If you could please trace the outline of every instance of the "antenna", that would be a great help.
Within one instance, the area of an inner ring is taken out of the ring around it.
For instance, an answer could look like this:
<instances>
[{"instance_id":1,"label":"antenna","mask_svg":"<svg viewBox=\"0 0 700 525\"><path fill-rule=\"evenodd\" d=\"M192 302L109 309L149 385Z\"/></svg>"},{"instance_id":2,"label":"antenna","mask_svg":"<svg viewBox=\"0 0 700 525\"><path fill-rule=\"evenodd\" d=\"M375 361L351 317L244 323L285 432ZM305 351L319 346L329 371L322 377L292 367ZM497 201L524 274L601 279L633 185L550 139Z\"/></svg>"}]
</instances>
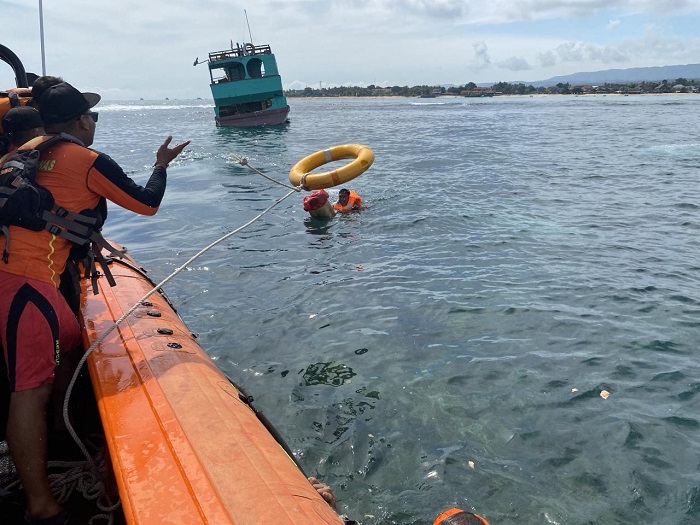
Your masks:
<instances>
[{"instance_id":1,"label":"antenna","mask_svg":"<svg viewBox=\"0 0 700 525\"><path fill-rule=\"evenodd\" d=\"M43 18L43 5L42 0L39 0L40 29L41 54L42 64L42 75L46 76L45 55L44 39Z\"/></svg>"},{"instance_id":2,"label":"antenna","mask_svg":"<svg viewBox=\"0 0 700 525\"><path fill-rule=\"evenodd\" d=\"M248 29L250 39L250 43L253 44L253 40L247 15L247 12L244 8L244 11L246 22Z\"/></svg>"}]
</instances>

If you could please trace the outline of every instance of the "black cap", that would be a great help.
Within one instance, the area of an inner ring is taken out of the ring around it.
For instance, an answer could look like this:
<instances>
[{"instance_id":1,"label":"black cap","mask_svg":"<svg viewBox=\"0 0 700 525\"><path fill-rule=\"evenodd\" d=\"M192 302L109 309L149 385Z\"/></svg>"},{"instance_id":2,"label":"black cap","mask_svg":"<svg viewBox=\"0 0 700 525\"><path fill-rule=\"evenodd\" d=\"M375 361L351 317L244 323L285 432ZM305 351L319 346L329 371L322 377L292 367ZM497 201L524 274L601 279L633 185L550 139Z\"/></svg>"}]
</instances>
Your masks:
<instances>
[{"instance_id":1,"label":"black cap","mask_svg":"<svg viewBox=\"0 0 700 525\"><path fill-rule=\"evenodd\" d=\"M42 127L42 121L39 113L35 108L24 106L18 106L7 111L2 119L2 131L9 136L15 133L29 130L35 128Z\"/></svg>"},{"instance_id":2,"label":"black cap","mask_svg":"<svg viewBox=\"0 0 700 525\"><path fill-rule=\"evenodd\" d=\"M96 105L101 99L100 95L93 93L82 93L66 82L62 82L48 88L41 96L39 102L41 119L45 124L62 123L76 119Z\"/></svg>"}]
</instances>

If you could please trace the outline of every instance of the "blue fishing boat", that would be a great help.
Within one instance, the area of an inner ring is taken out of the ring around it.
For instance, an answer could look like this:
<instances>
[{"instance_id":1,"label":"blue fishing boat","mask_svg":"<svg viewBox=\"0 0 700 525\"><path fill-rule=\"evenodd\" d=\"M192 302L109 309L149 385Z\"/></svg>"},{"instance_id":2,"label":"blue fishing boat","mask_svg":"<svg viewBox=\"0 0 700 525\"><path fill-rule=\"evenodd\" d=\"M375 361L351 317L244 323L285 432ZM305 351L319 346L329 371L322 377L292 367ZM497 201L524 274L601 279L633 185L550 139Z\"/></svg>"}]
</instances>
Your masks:
<instances>
[{"instance_id":1,"label":"blue fishing boat","mask_svg":"<svg viewBox=\"0 0 700 525\"><path fill-rule=\"evenodd\" d=\"M210 86L215 106L215 119L217 126L249 127L254 126L271 126L284 124L288 122L289 105L284 94L275 56L268 45L255 45L251 43L238 44L234 47L232 42L231 49L226 50L210 52L207 61L210 74ZM194 65L200 63L197 58Z\"/></svg>"}]
</instances>

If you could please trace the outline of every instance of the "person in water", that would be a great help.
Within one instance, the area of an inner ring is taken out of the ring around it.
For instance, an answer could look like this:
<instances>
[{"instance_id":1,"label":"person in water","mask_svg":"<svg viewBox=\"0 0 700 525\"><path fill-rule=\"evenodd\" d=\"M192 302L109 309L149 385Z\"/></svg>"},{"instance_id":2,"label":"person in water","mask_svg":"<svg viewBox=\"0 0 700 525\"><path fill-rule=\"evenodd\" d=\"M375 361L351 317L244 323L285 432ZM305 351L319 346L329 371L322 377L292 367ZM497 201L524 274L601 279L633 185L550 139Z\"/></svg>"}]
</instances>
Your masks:
<instances>
[{"instance_id":1,"label":"person in water","mask_svg":"<svg viewBox=\"0 0 700 525\"><path fill-rule=\"evenodd\" d=\"M432 525L489 525L488 521L480 515L465 511L456 507L453 507L439 514L434 521ZM318 480L314 476L307 479L318 493L334 511L338 512L336 500L332 490L330 486ZM344 516L340 516L346 524L356 523Z\"/></svg>"},{"instance_id":2,"label":"person in water","mask_svg":"<svg viewBox=\"0 0 700 525\"><path fill-rule=\"evenodd\" d=\"M329 201L329 195L324 189L314 191L310 194L304 197L303 202L304 210L309 212L310 215L315 218L332 218L335 216L335 212Z\"/></svg>"},{"instance_id":3,"label":"person in water","mask_svg":"<svg viewBox=\"0 0 700 525\"><path fill-rule=\"evenodd\" d=\"M335 512L338 513L335 497L330 486L318 480L314 477L308 477L307 479L318 493ZM339 515L340 519L342 520L344 525L359 525L357 522L344 515Z\"/></svg>"},{"instance_id":4,"label":"person in water","mask_svg":"<svg viewBox=\"0 0 700 525\"><path fill-rule=\"evenodd\" d=\"M11 391L6 436L9 452L18 472L26 497L25 523L34 525L63 524L69 519L51 491L47 474L47 412L56 370L63 353L81 347L80 328L75 315L58 289L60 276L66 266L72 243L48 231L34 231L10 225L11 249L6 263L0 263L0 338L6 363L12 363L7 372ZM52 193L57 205L73 212L106 207L106 198L122 207L143 215L155 215L165 193L168 164L181 153L189 140L170 149L170 135L158 149L153 172L145 186L137 185L110 156L88 148L94 141L98 114L92 110L101 97L93 93L82 93L68 83L59 83L49 87L40 98L40 116L47 134L68 133L78 142L61 141L42 152L36 181ZM36 137L23 147L31 147L49 137Z\"/></svg>"},{"instance_id":5,"label":"person in water","mask_svg":"<svg viewBox=\"0 0 700 525\"><path fill-rule=\"evenodd\" d=\"M433 525L489 525L485 518L473 513L467 512L455 507L454 507L443 512L434 520Z\"/></svg>"},{"instance_id":6,"label":"person in water","mask_svg":"<svg viewBox=\"0 0 700 525\"><path fill-rule=\"evenodd\" d=\"M331 508L337 512L337 506L336 502L335 497L330 486L318 480L314 477L309 477L308 480L314 488L318 493Z\"/></svg>"},{"instance_id":7,"label":"person in water","mask_svg":"<svg viewBox=\"0 0 700 525\"><path fill-rule=\"evenodd\" d=\"M339 191L338 200L333 206L333 209L342 213L347 213L353 211L360 210L362 207L362 201L359 195L354 191L344 188Z\"/></svg>"}]
</instances>

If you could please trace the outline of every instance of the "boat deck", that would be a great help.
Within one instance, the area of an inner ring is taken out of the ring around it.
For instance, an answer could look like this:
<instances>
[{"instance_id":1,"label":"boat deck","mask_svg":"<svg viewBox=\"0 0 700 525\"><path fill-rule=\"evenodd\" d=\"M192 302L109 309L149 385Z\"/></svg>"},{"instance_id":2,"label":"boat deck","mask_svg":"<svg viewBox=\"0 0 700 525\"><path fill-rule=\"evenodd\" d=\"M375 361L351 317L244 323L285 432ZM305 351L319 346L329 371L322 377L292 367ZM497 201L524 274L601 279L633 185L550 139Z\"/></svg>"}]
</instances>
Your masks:
<instances>
[{"instance_id":1,"label":"boat deck","mask_svg":"<svg viewBox=\"0 0 700 525\"><path fill-rule=\"evenodd\" d=\"M268 45L253 46L255 45L249 43L242 45L237 45L236 49L230 49L228 50L209 52L209 61L212 62L234 58L238 58L250 55L261 54L272 54L271 47Z\"/></svg>"}]
</instances>

